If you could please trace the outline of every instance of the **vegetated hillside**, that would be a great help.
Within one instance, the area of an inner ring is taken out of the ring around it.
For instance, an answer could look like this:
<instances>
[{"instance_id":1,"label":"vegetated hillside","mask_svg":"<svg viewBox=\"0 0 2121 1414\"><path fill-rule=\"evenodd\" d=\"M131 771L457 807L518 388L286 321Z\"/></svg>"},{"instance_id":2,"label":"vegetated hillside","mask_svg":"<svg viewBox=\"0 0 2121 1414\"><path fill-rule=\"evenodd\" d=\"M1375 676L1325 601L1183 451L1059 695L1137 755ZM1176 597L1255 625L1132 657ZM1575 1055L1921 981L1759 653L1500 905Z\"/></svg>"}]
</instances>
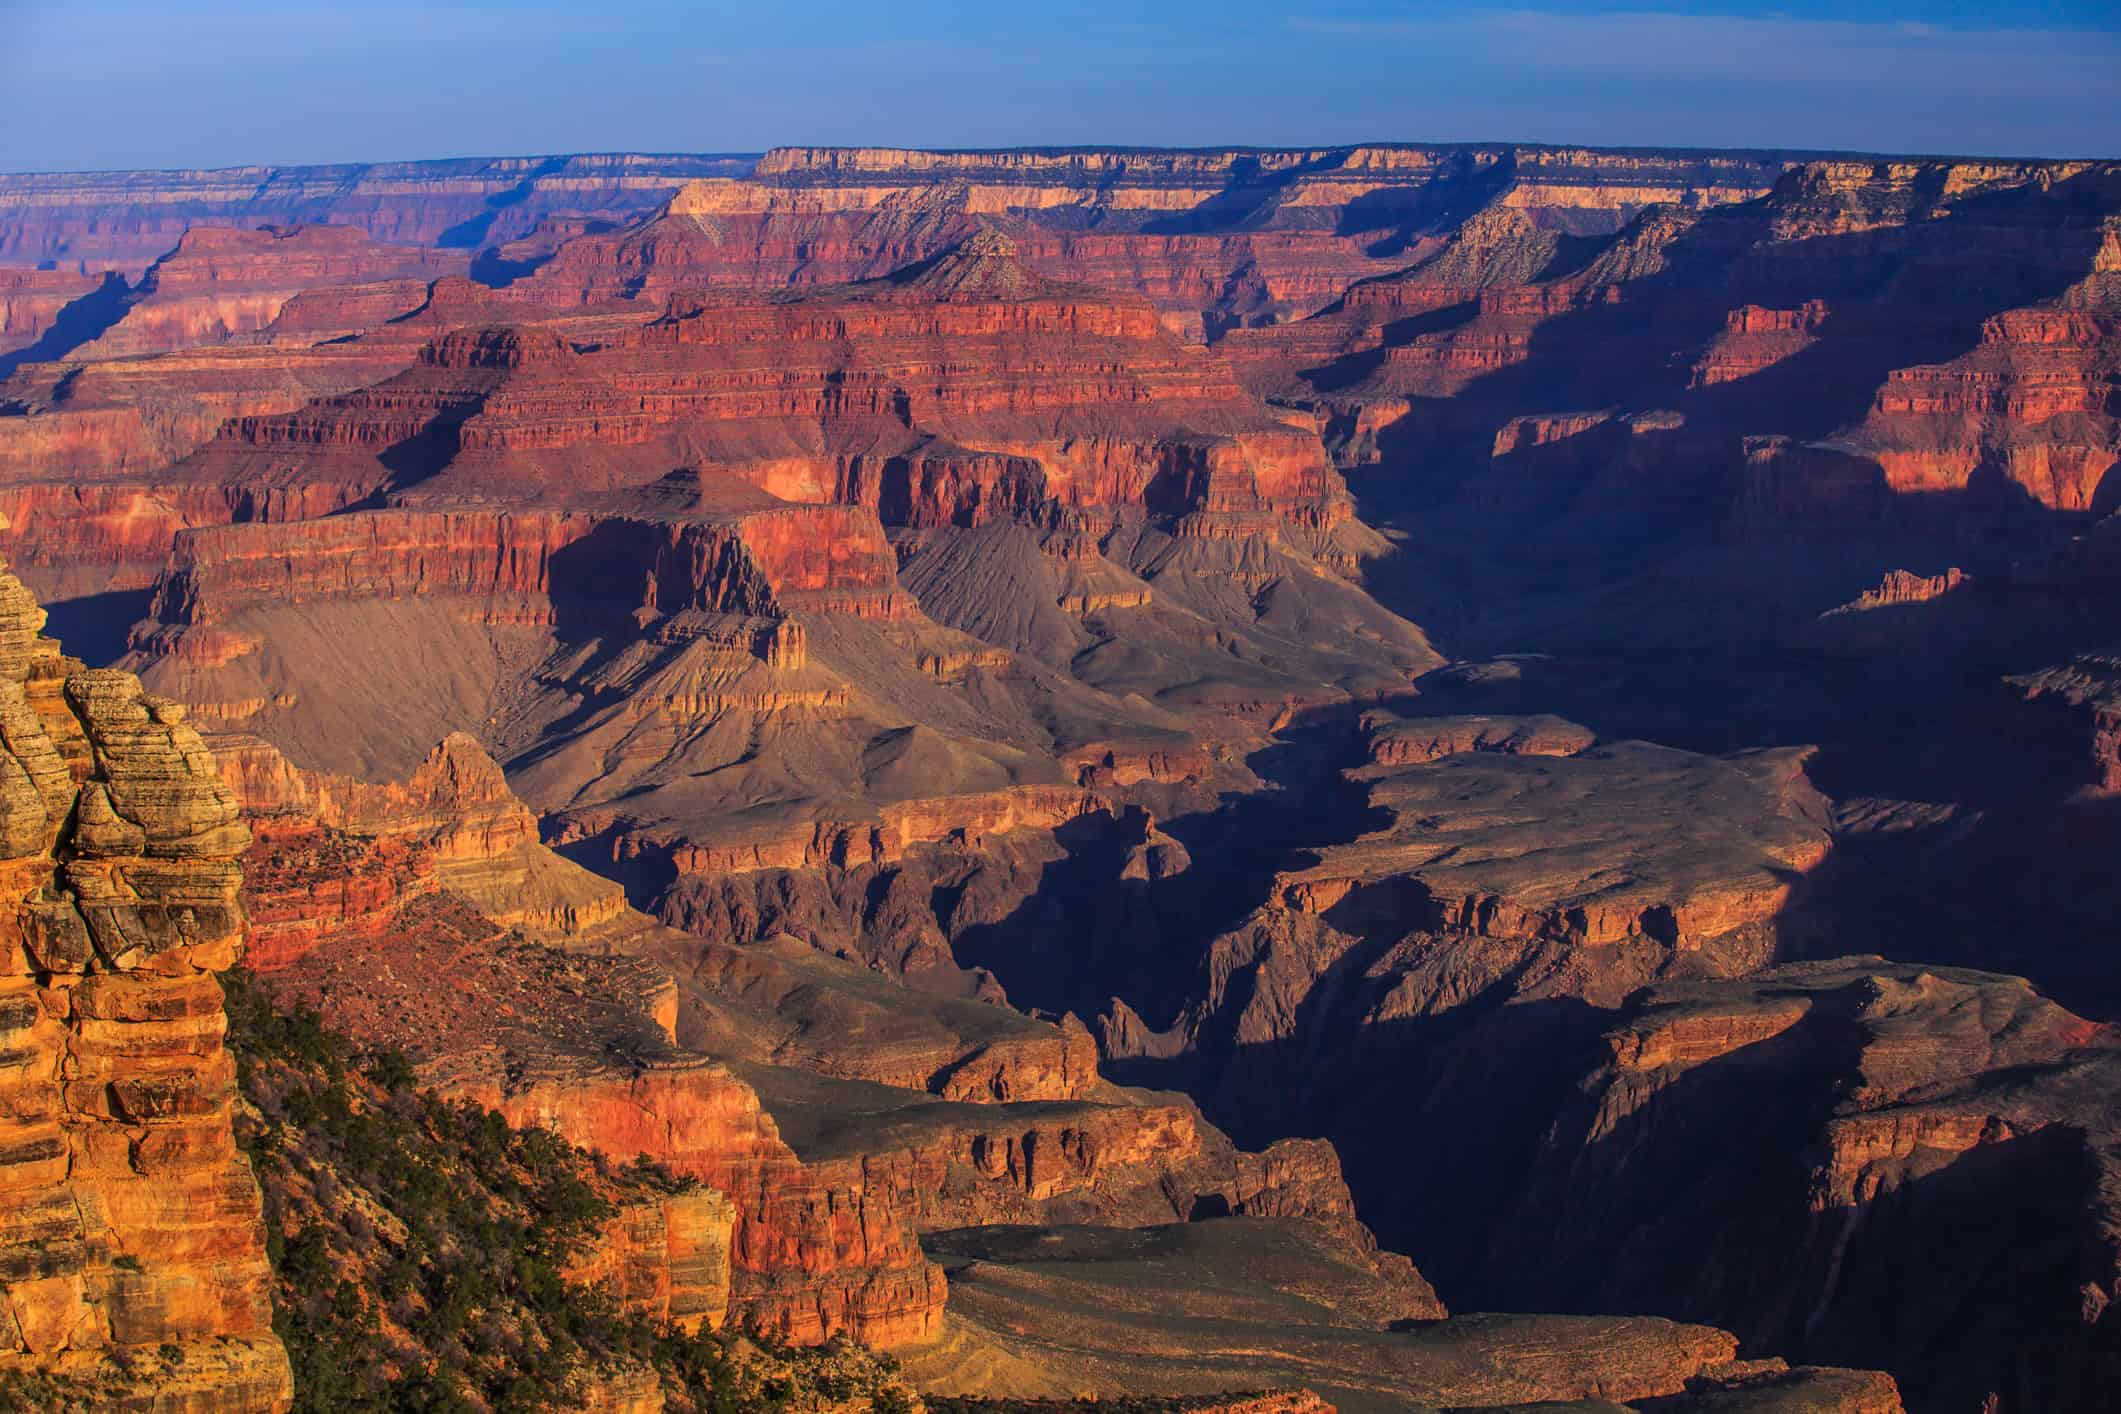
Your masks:
<instances>
[{"instance_id":1,"label":"vegetated hillside","mask_svg":"<svg viewBox=\"0 0 2121 1414\"><path fill-rule=\"evenodd\" d=\"M237 1127L264 1190L277 1329L295 1366L296 1411L666 1409L673 1411L806 1410L909 1412L920 1404L895 1378L891 1362L849 1342L802 1350L734 1329L686 1331L624 1312L607 1285L578 1280L578 1266L624 1203L690 1184L644 1163L617 1169L539 1128L514 1128L496 1113L417 1090L402 1053L359 1050L306 1009L279 1012L240 970L229 976L230 1043L244 1100Z\"/></svg>"}]
</instances>

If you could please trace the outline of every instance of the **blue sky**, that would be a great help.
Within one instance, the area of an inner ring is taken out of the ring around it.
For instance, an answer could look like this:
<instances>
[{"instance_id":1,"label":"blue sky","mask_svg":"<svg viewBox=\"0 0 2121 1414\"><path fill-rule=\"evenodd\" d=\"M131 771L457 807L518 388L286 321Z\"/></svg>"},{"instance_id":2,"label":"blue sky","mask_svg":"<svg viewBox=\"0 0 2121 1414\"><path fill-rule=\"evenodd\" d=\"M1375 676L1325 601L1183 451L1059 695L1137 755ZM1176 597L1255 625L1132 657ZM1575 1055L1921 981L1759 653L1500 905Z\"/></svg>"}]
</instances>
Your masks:
<instances>
[{"instance_id":1,"label":"blue sky","mask_svg":"<svg viewBox=\"0 0 2121 1414\"><path fill-rule=\"evenodd\" d=\"M1021 5L922 0L835 4L373 0L364 4L270 4L245 0L0 0L0 170L200 166L603 150L744 151L786 142L942 146L1299 144L1368 140L1514 140L1616 145L1791 147L1978 154L2121 156L2121 0L1855 5L1432 3L1414 0L1318 5L1247 0Z\"/></svg>"}]
</instances>

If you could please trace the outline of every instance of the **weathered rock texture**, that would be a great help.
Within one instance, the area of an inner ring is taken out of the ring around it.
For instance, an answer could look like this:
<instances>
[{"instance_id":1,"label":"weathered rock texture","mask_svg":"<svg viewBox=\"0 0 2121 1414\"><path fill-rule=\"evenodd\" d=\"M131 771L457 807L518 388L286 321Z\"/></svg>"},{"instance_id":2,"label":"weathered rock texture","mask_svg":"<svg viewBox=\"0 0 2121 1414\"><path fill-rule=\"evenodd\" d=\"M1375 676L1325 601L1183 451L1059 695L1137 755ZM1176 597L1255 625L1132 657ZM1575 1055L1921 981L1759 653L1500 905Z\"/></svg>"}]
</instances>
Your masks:
<instances>
[{"instance_id":1,"label":"weathered rock texture","mask_svg":"<svg viewBox=\"0 0 2121 1414\"><path fill-rule=\"evenodd\" d=\"M12 354L31 357L59 339L45 337L53 334L64 310L102 287L104 280L67 270L0 267L0 359ZM119 280L116 287L122 292L123 282Z\"/></svg>"},{"instance_id":2,"label":"weathered rock texture","mask_svg":"<svg viewBox=\"0 0 2121 1414\"><path fill-rule=\"evenodd\" d=\"M1586 732L1566 733L1558 734L1578 752L1521 754L1473 748L1412 767L1377 765L1356 774L1369 787L1368 805L1393 821L1382 830L1322 851L1319 863L1276 879L1280 905L1314 915L1392 913L1368 891L1400 887L1397 919L1404 925L1597 945L1644 939L1684 949L1775 917L1789 900L1794 880L1819 865L1829 850L1819 802L1801 776L1802 754L1768 753L1718 761L1637 742L1587 749Z\"/></svg>"},{"instance_id":3,"label":"weathered rock texture","mask_svg":"<svg viewBox=\"0 0 2121 1414\"><path fill-rule=\"evenodd\" d=\"M621 1158L647 1151L730 1197L728 1306L810 1339L833 1330L1044 1362L952 1327L916 1234L995 1223L1142 1228L1220 1213L1315 1223L1367 1308L1433 1320L1442 1304L1366 1227L1413 1251L1457 1304L1569 1305L1607 1324L1513 1328L1434 1378L1450 1401L1622 1398L1646 1408L1894 1408L1889 1380L1724 1363L1746 1352L1891 1363L1928 1407L2097 1408L2112 1264L2091 1186L2101 1039L2034 1054L2038 1008L1930 965L1890 1027L1823 981L1797 1022L1730 1053L1776 1067L1768 1101L1722 1087L1687 1026L1583 1082L1650 996L1731 996L1779 961L1857 951L2023 963L2100 1016L2118 774L2111 646L2121 638L2114 527L2117 167L2110 163L1902 161L1398 146L1256 153L779 151L741 181L666 182L629 227L578 210L528 230L507 200L444 246L500 241L467 268L505 288L372 270L349 234L193 236L137 300L24 286L26 354L76 334L218 339L290 289L255 265L185 284L212 249L319 242L321 281L221 347L17 364L0 396L0 499L24 570L82 600L155 588L131 661L200 720L257 736L222 753L255 826L249 899L273 984L420 1056L426 1077ZM633 1215L603 1257L651 1309L707 1312L724 1299L652 1214ZM1174 1337L1023 1263L973 1257L961 1290L1088 1307L1098 1349ZM2040 1256L1936 1238L1987 1205ZM1726 1154L1767 1226L1707 1218ZM1618 1235L1640 1225L1700 1260L1684 1273ZM1871 1316L1916 1250L1928 1287ZM1534 1376L1491 1384L1504 1349L1533 1351ZM1652 1337L1617 1312L1704 1321ZM1953 1072L1937 1046L1996 1061Z\"/></svg>"},{"instance_id":4,"label":"weathered rock texture","mask_svg":"<svg viewBox=\"0 0 2121 1414\"><path fill-rule=\"evenodd\" d=\"M245 941L238 858L249 840L233 797L177 704L145 694L130 674L84 670L39 633L44 616L19 580L0 571L0 841L9 893L5 963L0 968L0 1022L6 1029L0 1181L0 1368L61 1374L107 1390L111 1408L285 1410L293 1397L287 1360L273 1331L258 1188L230 1130L233 1079L217 972L234 963Z\"/></svg>"},{"instance_id":5,"label":"weathered rock texture","mask_svg":"<svg viewBox=\"0 0 2121 1414\"><path fill-rule=\"evenodd\" d=\"M1046 275L1144 294L1173 328L1194 338L1307 314L1332 302L1351 281L1404 263L1470 208L1493 204L1557 229L1604 232L1654 201L1700 206L1758 195L1784 166L1777 157L1505 147L1378 146L1339 149L1171 152L1118 150L977 152L788 148L766 154L748 180L694 182L674 196L658 221L636 233L586 237L563 247L530 281L538 296L566 304L655 286L728 285L760 288L866 279L940 252L983 221L1000 222L1019 240L1027 263Z\"/></svg>"},{"instance_id":6,"label":"weathered rock texture","mask_svg":"<svg viewBox=\"0 0 2121 1414\"><path fill-rule=\"evenodd\" d=\"M1604 1064L1586 1076L1548 1135L1516 1208L1495 1231L1494 1259L1505 1264L1539 1254L1522 1287L1535 1302L1573 1308L1642 1305L1678 1316L1714 1308L1750 1343L1825 1362L1857 1348L1892 1369L1917 1408L2093 1409L2121 1377L2121 1350L2111 1313L2121 1286L2121 1222L2114 1210L2116 1037L2044 999L2018 978L1857 958L1775 969L1743 980L1658 985L1633 1000L1604 1037Z\"/></svg>"},{"instance_id":7,"label":"weathered rock texture","mask_svg":"<svg viewBox=\"0 0 2121 1414\"><path fill-rule=\"evenodd\" d=\"M889 863L922 846L1121 814L1099 787L1181 779L1210 770L1202 739L1249 738L1298 707L1395 690L1437 658L1417 628L1379 608L1352 577L1378 541L1354 520L1315 437L1239 391L1215 356L1181 347L1141 301L1053 283L1026 270L1006 239L989 231L899 276L780 300L709 298L645 322L638 311L442 333L397 377L278 416L240 418L154 483L244 522L184 531L134 644L154 681L218 723L243 726L334 769L397 776L413 743L468 729L491 745L560 838L643 877L695 878ZM410 663L388 647L400 633L454 647Z\"/></svg>"},{"instance_id":8,"label":"weathered rock texture","mask_svg":"<svg viewBox=\"0 0 2121 1414\"><path fill-rule=\"evenodd\" d=\"M414 364L423 345L460 322L489 320L506 302L460 276L329 288L287 298L265 330L225 343L157 355L87 358L54 349L58 362L27 364L0 385L0 510L10 518L8 541L23 576L50 601L144 588L152 579L178 530L198 526L324 514L342 507L359 491L340 485L219 484L170 474L168 468L207 443L230 420L290 412L314 399L374 383ZM213 240L242 243L251 233L211 232ZM285 289L263 296L267 303L286 297Z\"/></svg>"},{"instance_id":9,"label":"weathered rock texture","mask_svg":"<svg viewBox=\"0 0 2121 1414\"><path fill-rule=\"evenodd\" d=\"M1120 994L1096 1028L1113 1072L1130 1080L1185 1087L1244 1141L1287 1132L1326 1133L1343 1150L1363 1212L1462 1280L1478 1260L1459 1243L1494 1220L1496 1181L1536 1137L1536 1124L1495 1121L1545 1103L1573 1054L1596 1037L1597 1016L1654 979L1728 976L1761 967L1784 945L1802 881L1830 855L1823 803L1802 776L1800 751L1713 758L1632 741L1593 747L1588 731L1557 719L1419 718L1372 711L1360 732L1370 755L1394 761L1347 771L1341 805L1318 819L1357 837L1302 849L1294 866L1268 873L1264 902L1206 939L1177 1018L1160 1031ZM1465 1131L1446 1154L1412 1136Z\"/></svg>"}]
</instances>

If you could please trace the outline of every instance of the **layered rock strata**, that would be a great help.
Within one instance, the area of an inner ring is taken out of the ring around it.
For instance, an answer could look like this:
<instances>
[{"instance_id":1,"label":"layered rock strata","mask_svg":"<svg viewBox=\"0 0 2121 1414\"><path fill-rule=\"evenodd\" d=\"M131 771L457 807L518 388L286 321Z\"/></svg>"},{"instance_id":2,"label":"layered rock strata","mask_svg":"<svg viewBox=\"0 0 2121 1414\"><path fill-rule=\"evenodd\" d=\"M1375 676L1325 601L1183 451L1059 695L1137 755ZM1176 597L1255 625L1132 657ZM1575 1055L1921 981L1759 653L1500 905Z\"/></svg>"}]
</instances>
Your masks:
<instances>
[{"instance_id":1,"label":"layered rock strata","mask_svg":"<svg viewBox=\"0 0 2121 1414\"><path fill-rule=\"evenodd\" d=\"M1482 1315L1408 1322L1366 1296L1360 1277L1308 1223L1218 1220L1142 1231L995 1228L937 1234L929 1245L952 1271L952 1330L946 1341L905 1355L908 1375L936 1391L1019 1396L1069 1390L1112 1396L1150 1391L1186 1397L1250 1382L1293 1383L1298 1377L1343 1411L1520 1409L1528 1407L1741 1410L1758 1408L1896 1414L1902 1407L1890 1377L1855 1370L1792 1370L1778 1361L1739 1361L1731 1335L1705 1327L1644 1318Z\"/></svg>"},{"instance_id":2,"label":"layered rock strata","mask_svg":"<svg viewBox=\"0 0 2121 1414\"><path fill-rule=\"evenodd\" d=\"M19 174L0 179L0 259L34 265L52 262L78 269L137 271L173 247L189 228L331 223L362 228L374 240L467 249L527 233L541 221L562 216L624 219L663 199L671 189L692 178L741 173L752 165L750 157L672 156L610 154L318 166L246 167L197 170Z\"/></svg>"},{"instance_id":3,"label":"layered rock strata","mask_svg":"<svg viewBox=\"0 0 2121 1414\"><path fill-rule=\"evenodd\" d=\"M0 512L10 517L6 535L20 572L50 601L142 589L154 578L178 530L238 521L291 519L330 513L366 494L360 480L266 478L243 484L172 472L171 468L233 421L286 413L322 397L370 385L416 363L421 347L458 322L488 320L507 306L482 287L451 276L437 281L395 281L294 295L264 330L232 343L169 353L28 364L0 385Z\"/></svg>"},{"instance_id":4,"label":"layered rock strata","mask_svg":"<svg viewBox=\"0 0 2121 1414\"><path fill-rule=\"evenodd\" d=\"M270 1286L257 1186L229 1128L234 1084L217 973L237 960L245 941L238 858L249 840L234 799L179 705L144 693L130 674L84 670L39 633L44 616L16 578L0 573L0 839L11 903L0 1011L8 1036L0 1189L7 1193L0 1237L0 1368L59 1375L106 1391L112 1408L286 1410L293 1395L287 1358L271 1328Z\"/></svg>"},{"instance_id":5,"label":"layered rock strata","mask_svg":"<svg viewBox=\"0 0 2121 1414\"><path fill-rule=\"evenodd\" d=\"M363 297L381 302L369 315L377 324L417 308L429 280L462 273L469 261L459 253L374 243L356 228L325 225L232 230L207 227L189 232L150 266L126 297L116 320L93 339L66 352L66 357L89 360L133 356L210 345L269 330L292 339L295 327L276 327L292 302L305 291L327 286L356 287ZM312 308L289 322L318 341L360 329L336 330Z\"/></svg>"},{"instance_id":6,"label":"layered rock strata","mask_svg":"<svg viewBox=\"0 0 2121 1414\"><path fill-rule=\"evenodd\" d=\"M2068 513L2093 509L2116 450L2112 407L2116 170L2110 163L1831 162L1795 165L1760 199L1698 211L1658 206L1601 240L1568 239L1505 207L1489 207L1404 271L1351 287L1339 305L1293 327L1234 335L1227 348L1251 385L1321 413L1343 466L1424 467L1424 490L1473 515L1534 526L1561 516L1578 528L1601 517L1639 524L1648 505L1710 521L1735 519L1752 534L1876 527L1884 519L1972 510L1991 517L2018 502ZM1847 391L1831 400L1806 397L1824 378Z\"/></svg>"},{"instance_id":7,"label":"layered rock strata","mask_svg":"<svg viewBox=\"0 0 2121 1414\"><path fill-rule=\"evenodd\" d=\"M536 845L530 817L468 737L448 740L404 784L376 785L297 769L262 743L233 737L217 744L223 766L255 827L246 887L260 927L265 982L277 993L320 1007L353 1036L406 1048L430 1082L625 1162L644 1155L727 1196L725 1296L718 1299L708 1259L721 1241L695 1235L702 1214L670 1208L623 1214L592 1261L648 1309L711 1318L728 1307L807 1342L843 1331L888 1346L935 1335L943 1288L912 1242L915 1229L1009 1220L1169 1221L1204 1203L1223 1213L1300 1215L1321 1223L1385 1287L1439 1315L1443 1309L1405 1260L1380 1251L1355 1215L1330 1147L1296 1142L1242 1155L1178 1099L1121 1091L1099 1078L1090 1038L1072 1018L1058 1027L981 1003L925 1000L803 946L749 949L698 943L628 911L618 890ZM442 966L453 976L446 993L424 982Z\"/></svg>"},{"instance_id":8,"label":"layered rock strata","mask_svg":"<svg viewBox=\"0 0 2121 1414\"><path fill-rule=\"evenodd\" d=\"M2113 1205L2115 1036L2042 998L2019 978L1854 958L1774 969L1742 980L1658 985L1632 1001L1604 1037L1603 1064L1585 1075L1548 1137L1515 1212L1496 1231L1495 1255L1541 1253L1536 1300L1570 1305L1648 1302L1666 1313L1718 1309L1751 1341L1823 1361L1857 1348L1893 1368L1916 1407L2093 1408L2121 1373L2110 1313L2121 1279ZM1688 1154L1690 1192L1715 1198L1659 1204L1653 1171L1679 1151ZM1733 1128L1718 1108L1742 1094L1750 1114ZM1651 1253L1690 1247L1684 1275ZM1918 1261L1928 1274L1917 1291L1896 1275ZM1636 1233L1605 1246L1592 1233Z\"/></svg>"}]
</instances>

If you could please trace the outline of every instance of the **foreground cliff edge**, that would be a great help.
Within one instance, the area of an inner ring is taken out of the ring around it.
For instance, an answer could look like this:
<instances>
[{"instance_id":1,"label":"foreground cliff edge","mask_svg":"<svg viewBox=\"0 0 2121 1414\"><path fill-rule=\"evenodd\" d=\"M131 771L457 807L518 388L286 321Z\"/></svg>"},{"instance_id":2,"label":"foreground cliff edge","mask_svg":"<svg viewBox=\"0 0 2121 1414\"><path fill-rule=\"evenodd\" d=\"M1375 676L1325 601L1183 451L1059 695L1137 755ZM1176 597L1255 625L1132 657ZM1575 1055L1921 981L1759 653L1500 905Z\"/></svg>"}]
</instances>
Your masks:
<instances>
[{"instance_id":1,"label":"foreground cliff edge","mask_svg":"<svg viewBox=\"0 0 2121 1414\"><path fill-rule=\"evenodd\" d=\"M178 705L146 694L130 674L84 668L39 634L45 616L17 579L0 571L0 838L9 907L0 1018L6 1033L0 1109L0 1368L95 1380L112 1408L284 1411L295 1397L288 1359L273 1331L259 1188L230 1131L234 1081L217 974L237 961L244 938L237 858L249 840L232 794Z\"/></svg>"}]
</instances>

